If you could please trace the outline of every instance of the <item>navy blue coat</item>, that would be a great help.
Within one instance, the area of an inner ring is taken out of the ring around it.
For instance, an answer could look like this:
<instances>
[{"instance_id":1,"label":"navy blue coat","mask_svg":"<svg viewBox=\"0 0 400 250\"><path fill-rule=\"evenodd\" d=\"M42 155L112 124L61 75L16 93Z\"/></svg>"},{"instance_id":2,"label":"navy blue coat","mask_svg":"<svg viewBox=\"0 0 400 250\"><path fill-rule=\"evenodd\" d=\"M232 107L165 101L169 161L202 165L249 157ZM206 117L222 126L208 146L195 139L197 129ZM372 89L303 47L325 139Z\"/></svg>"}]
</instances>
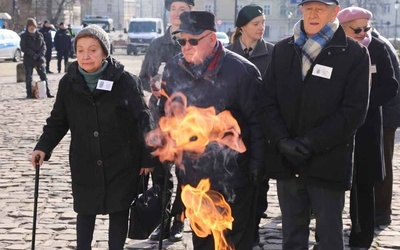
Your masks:
<instances>
[{"instance_id":1,"label":"navy blue coat","mask_svg":"<svg viewBox=\"0 0 400 250\"><path fill-rule=\"evenodd\" d=\"M367 49L354 40L347 38L342 27L339 27L331 40L315 59L303 81L302 76L301 49L295 45L293 36L282 40L275 44L270 65L267 70L266 76L263 80L263 86L260 92L263 112L263 122L267 143L265 152L266 156L267 172L270 177L278 179L289 178L295 178L295 172L300 172L300 176L305 180L321 186L345 190L351 187L353 164L353 143L356 130L363 124L366 115L368 104L370 75L369 71L370 63ZM279 153L276 147L279 139L306 136L310 139L314 154L308 162L301 166L293 166ZM317 64L332 69L332 73L327 72L324 77L320 77L314 70Z\"/></svg>"},{"instance_id":2,"label":"navy blue coat","mask_svg":"<svg viewBox=\"0 0 400 250\"><path fill-rule=\"evenodd\" d=\"M137 194L139 176L138 174L141 167L150 167L154 165L148 149L144 145L144 135L153 125L150 113L143 99L143 95L139 79L135 76L125 71L123 66L117 61L109 57L107 66L100 79L113 81L112 91L95 89L92 93L86 83L83 76L78 70L78 62L73 62L66 73L60 81L56 99L50 116L47 120L41 137L35 148L45 152L47 159L69 129L71 133L71 139L69 155L72 183L72 193L74 200L74 209L77 213L86 214L107 214L127 210Z\"/></svg>"},{"instance_id":3,"label":"navy blue coat","mask_svg":"<svg viewBox=\"0 0 400 250\"><path fill-rule=\"evenodd\" d=\"M263 156L264 143L259 115L259 106L257 95L261 82L261 77L257 68L242 57L226 49L218 42L222 49L222 53L212 70L207 70L200 76L193 75L181 53L171 59L164 68L163 80L166 84L162 87L169 96L175 92L182 92L187 98L188 106L195 106L201 108L214 107L217 114L227 109L237 121L241 129L241 137L247 149L244 153L239 154L230 149L221 150L218 146L212 143L208 145L204 153L200 158L193 159L185 153L183 161L185 171L182 177L183 183L196 186L201 179L210 178L212 190L223 191L250 185L250 171L263 169L264 165ZM165 97L161 98L161 107L165 102Z\"/></svg>"}]
</instances>

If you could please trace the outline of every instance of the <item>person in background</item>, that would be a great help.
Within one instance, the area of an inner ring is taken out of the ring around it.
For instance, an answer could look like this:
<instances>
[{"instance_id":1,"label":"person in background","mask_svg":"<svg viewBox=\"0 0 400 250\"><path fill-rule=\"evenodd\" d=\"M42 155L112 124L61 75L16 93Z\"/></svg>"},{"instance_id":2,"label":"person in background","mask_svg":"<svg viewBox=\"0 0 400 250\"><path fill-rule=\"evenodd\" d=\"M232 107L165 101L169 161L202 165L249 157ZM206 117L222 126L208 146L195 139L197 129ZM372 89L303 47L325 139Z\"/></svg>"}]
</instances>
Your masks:
<instances>
[{"instance_id":1,"label":"person in background","mask_svg":"<svg viewBox=\"0 0 400 250\"><path fill-rule=\"evenodd\" d=\"M229 41L232 41L231 39L232 39L233 32L232 32L231 28L228 28L228 31L226 33L229 38Z\"/></svg>"},{"instance_id":2,"label":"person in background","mask_svg":"<svg viewBox=\"0 0 400 250\"><path fill-rule=\"evenodd\" d=\"M54 73L50 71L50 64L52 56L53 44L53 38L51 34L51 31L56 31L55 28L53 24L51 24L49 20L45 20L44 23L43 27L39 30L43 35L45 41L46 47L46 52L45 56L46 60L46 73L50 74Z\"/></svg>"},{"instance_id":3,"label":"person in background","mask_svg":"<svg viewBox=\"0 0 400 250\"><path fill-rule=\"evenodd\" d=\"M57 52L57 69L59 74L61 71L61 63L64 58L64 72L67 72L67 66L69 55L70 49L72 45L71 44L72 39L71 35L68 30L65 26L63 22L59 22L59 29L56 33L54 40L55 46L55 48Z\"/></svg>"},{"instance_id":4,"label":"person in background","mask_svg":"<svg viewBox=\"0 0 400 250\"><path fill-rule=\"evenodd\" d=\"M368 107L370 84L370 60L367 48L356 41L347 37L337 18L340 7L336 0L304 0L299 4L303 18L293 26L294 35L284 39L275 44L270 63L264 78L260 96L264 130L266 141L265 154L267 173L270 178L277 179L277 188L279 203L282 215L282 250L309 249L309 227L312 211L316 221L316 233L319 237L319 250L344 250L342 214L345 202L345 191L351 189L352 173L353 143L356 131L364 122Z\"/></svg>"},{"instance_id":5,"label":"person in background","mask_svg":"<svg viewBox=\"0 0 400 250\"><path fill-rule=\"evenodd\" d=\"M74 54L73 41L75 36L75 32L73 28L72 30L71 24L69 24L68 23L67 28L70 33L71 37L71 45L69 53L69 57L72 58L74 58Z\"/></svg>"},{"instance_id":6,"label":"person in background","mask_svg":"<svg viewBox=\"0 0 400 250\"><path fill-rule=\"evenodd\" d=\"M235 249L253 249L254 234L257 188L264 167L263 156L264 141L258 113L259 105L257 97L261 83L261 76L257 68L247 60L233 52L226 49L216 37L215 17L211 12L201 11L185 11L180 16L181 25L174 33L180 33L177 41L183 51L167 62L162 77L162 89L169 96L179 91L187 97L187 107L209 108L214 107L217 114L224 111L230 111L242 131L241 137L247 149L245 153L238 153L228 148L216 146L213 142L208 144L203 154L194 160L189 154L184 154L182 161L185 170L179 172L182 184L196 187L201 179L210 179L211 189L221 193L229 205L234 219L231 231L227 230L224 234ZM193 231L192 238L194 250L209 250L214 249L214 240L212 234L205 237L198 236ZM163 108L167 99L163 94L160 104Z\"/></svg>"},{"instance_id":7,"label":"person in background","mask_svg":"<svg viewBox=\"0 0 400 250\"><path fill-rule=\"evenodd\" d=\"M245 6L239 11L235 26L236 26L231 44L226 48L246 58L257 66L257 67L263 77L270 61L273 48L272 44L267 42L262 38L265 30L265 16L261 7L254 4L249 5ZM267 194L269 187L267 176L264 176L259 186L256 219L256 223L254 235L254 244L256 245L260 243L259 232L259 224L262 218L266 218L267 216L265 212L268 206L267 198Z\"/></svg>"},{"instance_id":8,"label":"person in background","mask_svg":"<svg viewBox=\"0 0 400 250\"><path fill-rule=\"evenodd\" d=\"M21 34L21 38L20 45L22 52L24 52L23 59L23 63L25 68L26 88L27 98L31 99L36 97L32 94L32 80L33 69L36 69L41 81L46 81L46 91L47 97L51 98L54 97L50 92L48 85L48 81L46 73L45 64L46 45L43 37L42 33L38 32L36 20L32 18L28 18L26 22L26 28L25 33Z\"/></svg>"},{"instance_id":9,"label":"person in background","mask_svg":"<svg viewBox=\"0 0 400 250\"><path fill-rule=\"evenodd\" d=\"M387 103L383 105L383 138L384 156L386 175L385 179L381 182L376 183L375 188L375 226L388 226L391 222L393 186L393 155L396 129L400 126L400 91L398 91L397 96ZM387 50L390 56L393 67L396 80L400 83L400 73L399 60L397 54L397 52L391 43L386 38L379 34L377 30L374 28L371 34L384 42Z\"/></svg>"},{"instance_id":10,"label":"person in background","mask_svg":"<svg viewBox=\"0 0 400 250\"><path fill-rule=\"evenodd\" d=\"M167 30L165 35L156 39L150 44L143 61L139 76L142 81L144 89L152 92L149 102L149 106L155 120L158 124L159 110L158 104L160 96L160 86L156 86L156 82L160 83L162 71L161 65L167 63L172 57L181 52L180 46L175 42L175 37L170 34L178 29L180 24L180 20L179 17L182 12L192 10L194 6L194 0L165 0L165 7L169 14L169 21L171 26ZM181 183L179 179L176 189L176 194L169 219L164 223L165 227L163 236L171 241L178 241L182 239L184 226L183 219L183 205L180 198L181 188ZM153 181L154 182L162 187L165 179L165 174L168 174L164 168L159 167L152 173ZM162 229L159 227L151 234L150 239L154 240L158 240ZM173 186L171 176L168 182L168 192L172 194ZM171 219L171 215L174 219L170 229ZM180 171L177 167L176 172Z\"/></svg>"},{"instance_id":11,"label":"person in background","mask_svg":"<svg viewBox=\"0 0 400 250\"><path fill-rule=\"evenodd\" d=\"M67 72L60 81L57 96L49 118L47 119L41 136L31 155L31 162L34 167L36 157L40 157L39 164L50 159L53 150L70 129L71 135L71 142L69 154L72 183L73 206L77 216L76 220L77 250L90 250L95 226L96 214L109 214L108 243L108 250L123 250L127 235L129 208L133 200L137 195L140 175L150 173L154 164L154 160L144 142L144 135L153 128L153 121L141 90L139 78L124 70L124 66L119 62L110 56L110 42L107 33L96 25L90 25L80 31L75 40L77 60L71 64Z\"/></svg>"},{"instance_id":12,"label":"person in background","mask_svg":"<svg viewBox=\"0 0 400 250\"><path fill-rule=\"evenodd\" d=\"M398 83L394 76L394 72L389 54L383 42L371 35L371 25L372 13L369 11L360 7L351 6L342 10L338 13L338 18L347 36L356 40L368 48L371 61L371 66L370 71L372 78L371 88L368 111L365 122L357 131L355 139L354 162L354 171L353 184L350 196L350 215L352 223L352 227L349 240L349 246L356 249L369 249L374 238L375 216L374 187L376 183L383 181L385 177L385 166L383 157L382 112L382 106L396 96L398 88Z\"/></svg>"}]
</instances>

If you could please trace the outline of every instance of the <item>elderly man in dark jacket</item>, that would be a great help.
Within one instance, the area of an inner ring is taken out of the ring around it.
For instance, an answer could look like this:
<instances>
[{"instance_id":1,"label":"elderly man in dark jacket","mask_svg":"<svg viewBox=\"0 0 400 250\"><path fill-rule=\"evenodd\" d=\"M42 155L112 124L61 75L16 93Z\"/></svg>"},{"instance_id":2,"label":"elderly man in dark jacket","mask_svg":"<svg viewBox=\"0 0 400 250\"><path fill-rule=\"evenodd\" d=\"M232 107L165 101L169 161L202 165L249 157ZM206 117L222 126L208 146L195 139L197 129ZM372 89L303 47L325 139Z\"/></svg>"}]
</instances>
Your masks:
<instances>
[{"instance_id":1,"label":"elderly man in dark jacket","mask_svg":"<svg viewBox=\"0 0 400 250\"><path fill-rule=\"evenodd\" d=\"M300 7L304 18L294 25L294 35L279 42L275 45L270 65L263 81L263 89L260 93L264 112L264 125L267 143L266 148L267 171L269 176L277 179L277 188L283 223L283 250L308 249L310 213L311 208L316 219L320 249L344 250L343 237L342 211L344 206L345 191L350 189L353 169L352 163L354 137L357 129L363 124L367 112L370 76L369 72L370 62L368 49L346 36L336 17L340 9L336 0L303 0Z\"/></svg>"},{"instance_id":2,"label":"elderly man in dark jacket","mask_svg":"<svg viewBox=\"0 0 400 250\"><path fill-rule=\"evenodd\" d=\"M45 60L46 46L45 42L41 33L37 31L37 25L36 20L32 18L27 18L26 30L21 36L20 46L22 51L24 52L23 61L25 68L26 86L27 98L36 98L32 93L32 79L33 69L35 68L40 77L41 81L46 81L46 87L47 97L53 97L50 93L48 86L48 83L45 66Z\"/></svg>"},{"instance_id":3,"label":"elderly man in dark jacket","mask_svg":"<svg viewBox=\"0 0 400 250\"><path fill-rule=\"evenodd\" d=\"M180 37L177 41L182 46L182 53L172 58L166 65L163 75L163 89L169 96L180 91L187 99L187 106L194 106L200 108L214 107L217 114L228 110L236 120L241 130L241 137L247 149L244 153L236 153L228 148L226 153L212 143L208 144L204 153L195 160L185 153L182 161L185 170L180 173L183 183L195 187L203 179L210 179L211 189L222 193L232 210L233 222L232 229L227 232L228 242L232 243L236 249L252 249L254 230L248 230L255 226L255 212L257 192L255 185L259 184L259 179L263 170L263 150L264 142L259 118L257 96L261 82L261 77L257 68L242 57L224 48L222 44L216 39L215 18L212 13L203 11L187 11L180 14L181 26L175 33L180 33ZM193 239L194 249L214 249L214 241L211 235L202 238L193 233ZM164 95L161 99L161 107L166 100ZM233 153L237 157L230 157Z\"/></svg>"}]
</instances>

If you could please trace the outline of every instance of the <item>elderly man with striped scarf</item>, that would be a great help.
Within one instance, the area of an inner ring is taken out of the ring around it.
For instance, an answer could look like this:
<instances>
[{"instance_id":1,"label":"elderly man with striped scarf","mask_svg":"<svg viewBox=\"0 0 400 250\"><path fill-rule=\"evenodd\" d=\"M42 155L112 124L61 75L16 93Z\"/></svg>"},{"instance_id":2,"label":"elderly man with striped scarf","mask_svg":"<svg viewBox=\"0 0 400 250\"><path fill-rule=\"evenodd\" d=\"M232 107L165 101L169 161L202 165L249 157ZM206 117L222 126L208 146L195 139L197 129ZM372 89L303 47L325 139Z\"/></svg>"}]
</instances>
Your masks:
<instances>
[{"instance_id":1,"label":"elderly man with striped scarf","mask_svg":"<svg viewBox=\"0 0 400 250\"><path fill-rule=\"evenodd\" d=\"M335 0L303 0L300 6L304 17L293 27L294 35L275 44L270 64L264 77L260 100L261 104L266 145L265 149L266 165L268 176L277 180L277 188L280 207L282 213L283 243L282 250L303 250L309 248L309 228L311 209L316 219L316 231L319 237L319 249L328 250L344 250L342 214L346 190L350 190L353 170L353 143L356 130L363 124L367 111L370 86L370 59L367 48L346 36L336 17L340 9L339 3Z\"/></svg>"}]
</instances>

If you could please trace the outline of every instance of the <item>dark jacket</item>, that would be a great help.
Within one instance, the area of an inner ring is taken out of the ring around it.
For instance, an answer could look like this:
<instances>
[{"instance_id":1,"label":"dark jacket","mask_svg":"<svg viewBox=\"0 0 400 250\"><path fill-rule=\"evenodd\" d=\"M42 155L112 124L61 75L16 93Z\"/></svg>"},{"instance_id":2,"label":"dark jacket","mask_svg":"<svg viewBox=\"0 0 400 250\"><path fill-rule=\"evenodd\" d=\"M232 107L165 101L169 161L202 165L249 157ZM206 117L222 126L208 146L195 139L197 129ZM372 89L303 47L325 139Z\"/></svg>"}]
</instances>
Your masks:
<instances>
[{"instance_id":1,"label":"dark jacket","mask_svg":"<svg viewBox=\"0 0 400 250\"><path fill-rule=\"evenodd\" d=\"M52 49L53 41L53 39L51 35L51 31L54 30L50 27L43 26L39 31L40 32L43 34L44 40L46 44L46 46L48 49Z\"/></svg>"},{"instance_id":2,"label":"dark jacket","mask_svg":"<svg viewBox=\"0 0 400 250\"><path fill-rule=\"evenodd\" d=\"M24 65L35 66L41 66L45 61L46 46L44 40L42 33L41 33L37 31L36 32L31 34L26 30L25 32L21 34L21 38L20 45L22 52L24 52L23 61Z\"/></svg>"},{"instance_id":3,"label":"dark jacket","mask_svg":"<svg viewBox=\"0 0 400 250\"><path fill-rule=\"evenodd\" d=\"M56 33L54 38L54 42L55 48L57 52L69 51L71 47L71 40L72 38L70 32L67 30L69 29L59 29Z\"/></svg>"},{"instance_id":4,"label":"dark jacket","mask_svg":"<svg viewBox=\"0 0 400 250\"><path fill-rule=\"evenodd\" d=\"M368 47L371 61L371 70L372 82L368 112L364 123L357 131L355 139L355 149L354 158L356 173L356 178L361 182L372 183L376 181L382 181L385 176L385 169L383 155L382 109L382 105L388 102L396 96L398 88L398 83L394 76L394 73L389 54L385 47L384 43L373 36L371 42Z\"/></svg>"},{"instance_id":5,"label":"dark jacket","mask_svg":"<svg viewBox=\"0 0 400 250\"><path fill-rule=\"evenodd\" d=\"M150 79L156 75L157 75L160 67L161 63L166 63L174 56L181 52L181 48L173 39L171 35L170 28L169 26L164 36L158 38L151 42L149 48L147 49L145 57L140 70L139 76L141 79L143 86L144 90L150 91Z\"/></svg>"},{"instance_id":6,"label":"dark jacket","mask_svg":"<svg viewBox=\"0 0 400 250\"><path fill-rule=\"evenodd\" d=\"M400 127L400 91L398 91L396 96L391 100L383 105L383 127L390 127L395 128ZM399 60L396 49L392 45L389 40L382 36L375 30L373 30L372 35L377 38L383 41L388 52L389 53L394 72L396 80L400 83L400 69Z\"/></svg>"},{"instance_id":7,"label":"dark jacket","mask_svg":"<svg viewBox=\"0 0 400 250\"><path fill-rule=\"evenodd\" d=\"M201 179L210 178L211 190L224 191L249 185L250 171L263 169L263 140L261 126L258 114L258 102L256 98L261 82L261 78L257 68L242 57L226 49L218 42L222 49L222 54L218 59L212 62L213 68L206 71L199 78L193 75L181 53L171 59L164 68L163 80L166 84L162 86L168 95L177 92L182 92L187 98L187 105L202 108L214 107L217 114L227 109L237 121L241 130L241 137L247 149L246 152L233 157L236 153L229 149L220 149L214 143L210 143L200 158L194 160L187 155L184 155L183 163L185 167L185 173L182 177L184 184L190 184L195 187ZM161 107L165 101L165 97L161 98Z\"/></svg>"},{"instance_id":8,"label":"dark jacket","mask_svg":"<svg viewBox=\"0 0 400 250\"><path fill-rule=\"evenodd\" d=\"M257 42L257 43L253 51L250 55L248 59L248 60L256 65L256 66L260 71L262 77L264 76L268 65L270 62L272 52L273 48L274 45L265 41L266 40L262 39ZM242 56L244 55L244 50L243 50L239 39L238 38L235 42L227 46L226 48Z\"/></svg>"},{"instance_id":9,"label":"dark jacket","mask_svg":"<svg viewBox=\"0 0 400 250\"><path fill-rule=\"evenodd\" d=\"M107 58L109 64L103 73L101 79L113 81L112 91L105 91L96 89L91 93L82 75L78 70L78 62L73 62L69 68L67 73L60 81L56 100L50 116L47 120L41 137L35 148L46 153L47 158L69 129L71 133L71 140L69 156L71 172L74 203L74 209L77 213L86 214L104 214L127 210L137 194L138 182L139 178L138 174L141 167L154 166L148 149L144 146L144 134L150 129L151 117L143 98L140 82L137 77L125 71L123 65L111 58Z\"/></svg>"},{"instance_id":10,"label":"dark jacket","mask_svg":"<svg viewBox=\"0 0 400 250\"><path fill-rule=\"evenodd\" d=\"M282 40L274 46L271 62L264 79L260 99L263 112L265 133L267 142L266 153L267 172L271 178L294 178L296 171L305 180L323 186L342 189L350 189L353 166L353 143L356 129L363 124L367 110L368 104L370 73L369 75L369 57L367 49L354 40L347 38L342 27L339 27L329 44L322 50L313 63L304 80L302 78L301 49L295 45L293 36ZM307 136L315 153L310 160L303 166L292 166L276 149L278 141L284 138L293 138ZM331 75L327 71L326 78L317 76L313 70L317 64L332 69Z\"/></svg>"}]
</instances>

